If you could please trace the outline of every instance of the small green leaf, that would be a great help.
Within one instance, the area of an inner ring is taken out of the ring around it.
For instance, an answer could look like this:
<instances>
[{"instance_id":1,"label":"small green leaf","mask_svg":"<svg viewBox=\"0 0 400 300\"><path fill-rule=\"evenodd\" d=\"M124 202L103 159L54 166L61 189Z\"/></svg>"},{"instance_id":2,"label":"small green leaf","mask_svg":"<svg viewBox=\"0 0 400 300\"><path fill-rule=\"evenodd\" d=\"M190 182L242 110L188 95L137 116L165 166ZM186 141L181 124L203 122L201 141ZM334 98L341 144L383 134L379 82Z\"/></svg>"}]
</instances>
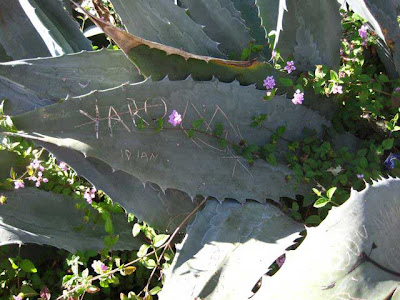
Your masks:
<instances>
[{"instance_id":1,"label":"small green leaf","mask_svg":"<svg viewBox=\"0 0 400 300\"><path fill-rule=\"evenodd\" d=\"M326 194L328 198L328 199L332 199L333 196L337 189L337 187L333 187L329 189Z\"/></svg>"},{"instance_id":2,"label":"small green leaf","mask_svg":"<svg viewBox=\"0 0 400 300\"><path fill-rule=\"evenodd\" d=\"M160 286L157 286L155 287L149 291L150 295L155 295L159 293L162 289Z\"/></svg>"},{"instance_id":3,"label":"small green leaf","mask_svg":"<svg viewBox=\"0 0 400 300\"><path fill-rule=\"evenodd\" d=\"M392 138L388 139L387 139L382 142L382 145L385 150L389 150L393 147L394 139Z\"/></svg>"},{"instance_id":4,"label":"small green leaf","mask_svg":"<svg viewBox=\"0 0 400 300\"><path fill-rule=\"evenodd\" d=\"M318 196L321 196L321 192L315 188L312 189L314 193Z\"/></svg>"},{"instance_id":5,"label":"small green leaf","mask_svg":"<svg viewBox=\"0 0 400 300\"><path fill-rule=\"evenodd\" d=\"M389 82L389 79L387 75L383 74L382 74L378 76L378 80L383 83Z\"/></svg>"},{"instance_id":6,"label":"small green leaf","mask_svg":"<svg viewBox=\"0 0 400 300\"><path fill-rule=\"evenodd\" d=\"M321 220L319 216L317 215L312 215L308 217L305 222L308 224L317 224L321 223Z\"/></svg>"},{"instance_id":7,"label":"small green leaf","mask_svg":"<svg viewBox=\"0 0 400 300\"><path fill-rule=\"evenodd\" d=\"M141 230L142 226L140 224L136 223L135 223L133 227L132 232L133 236L136 237L138 236Z\"/></svg>"},{"instance_id":8,"label":"small green leaf","mask_svg":"<svg viewBox=\"0 0 400 300\"><path fill-rule=\"evenodd\" d=\"M139 248L139 252L138 250L137 255L139 258L142 257L146 255L148 250L150 247L150 245L144 244Z\"/></svg>"},{"instance_id":9,"label":"small green leaf","mask_svg":"<svg viewBox=\"0 0 400 300\"><path fill-rule=\"evenodd\" d=\"M280 78L280 82L286 87L290 87L294 85L293 80L286 78Z\"/></svg>"},{"instance_id":10,"label":"small green leaf","mask_svg":"<svg viewBox=\"0 0 400 300\"><path fill-rule=\"evenodd\" d=\"M20 266L22 270L28 273L36 273L37 271L37 270L34 265L30 260L26 259L25 259L21 261Z\"/></svg>"},{"instance_id":11,"label":"small green leaf","mask_svg":"<svg viewBox=\"0 0 400 300\"><path fill-rule=\"evenodd\" d=\"M168 240L169 236L170 235L163 234L159 234L161 235L156 235L153 239L153 246L156 247L156 248L161 246Z\"/></svg>"},{"instance_id":12,"label":"small green leaf","mask_svg":"<svg viewBox=\"0 0 400 300\"><path fill-rule=\"evenodd\" d=\"M330 70L330 79L335 82L339 82L339 78L338 73L333 70Z\"/></svg>"},{"instance_id":13,"label":"small green leaf","mask_svg":"<svg viewBox=\"0 0 400 300\"><path fill-rule=\"evenodd\" d=\"M286 126L281 126L279 127L278 127L276 131L278 134L278 135L282 136L285 132L286 130Z\"/></svg>"},{"instance_id":14,"label":"small green leaf","mask_svg":"<svg viewBox=\"0 0 400 300\"><path fill-rule=\"evenodd\" d=\"M201 127L200 126L204 123L204 120L202 119L197 120L193 121L192 125L193 127L193 129L197 129Z\"/></svg>"},{"instance_id":15,"label":"small green leaf","mask_svg":"<svg viewBox=\"0 0 400 300\"><path fill-rule=\"evenodd\" d=\"M320 197L314 204L313 206L316 208L320 208L325 206L328 202L329 203L330 200L328 198L324 197Z\"/></svg>"}]
</instances>

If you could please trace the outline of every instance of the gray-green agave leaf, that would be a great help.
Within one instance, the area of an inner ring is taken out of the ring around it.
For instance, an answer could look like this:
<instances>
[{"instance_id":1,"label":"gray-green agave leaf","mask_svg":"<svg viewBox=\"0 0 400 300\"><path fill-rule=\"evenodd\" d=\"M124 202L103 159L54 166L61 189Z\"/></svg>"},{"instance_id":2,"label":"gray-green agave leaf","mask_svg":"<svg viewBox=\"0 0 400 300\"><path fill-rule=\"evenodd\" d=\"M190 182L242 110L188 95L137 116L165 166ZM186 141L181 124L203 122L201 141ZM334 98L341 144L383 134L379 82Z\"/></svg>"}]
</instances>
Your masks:
<instances>
[{"instance_id":1,"label":"gray-green agave leaf","mask_svg":"<svg viewBox=\"0 0 400 300\"><path fill-rule=\"evenodd\" d=\"M111 0L116 11L120 16L128 32L142 38L190 52L195 54L218 57L224 56L217 48L218 43L210 39L204 32L202 26L196 23L187 15L183 9L177 6L171 0L155 0L151 1L143 0Z\"/></svg>"},{"instance_id":2,"label":"gray-green agave leaf","mask_svg":"<svg viewBox=\"0 0 400 300\"><path fill-rule=\"evenodd\" d=\"M214 0L181 0L183 7L187 8L189 16L197 23L204 26L204 31L210 38L219 43L219 49L227 55L238 58L243 50L252 40L248 29L245 25L242 19L239 19L235 8L231 6L229 8L230 1Z\"/></svg>"},{"instance_id":3,"label":"gray-green agave leaf","mask_svg":"<svg viewBox=\"0 0 400 300\"><path fill-rule=\"evenodd\" d=\"M1 28L0 35L0 43L5 50L6 54L14 59L22 59L38 57L56 56L67 53L71 53L83 50L92 50L91 43L83 35L80 31L77 22L71 18L62 6L62 2L58 0L29 0L23 1L3 0L0 21Z\"/></svg>"},{"instance_id":4,"label":"gray-green agave leaf","mask_svg":"<svg viewBox=\"0 0 400 300\"><path fill-rule=\"evenodd\" d=\"M105 247L103 239L107 236L103 224L84 224L84 211L79 211L75 208L76 200L71 197L44 191L36 188L24 188L24 189L13 191L3 191L1 194L7 197L7 202L0 206L0 245L29 243L49 245L67 250L73 253L79 250L100 250ZM118 250L124 250L139 249L143 241L137 238L133 238L131 231L131 226L128 224L124 215L119 215L113 219L114 232L119 235L119 240L113 249Z\"/></svg>"},{"instance_id":5,"label":"gray-green agave leaf","mask_svg":"<svg viewBox=\"0 0 400 300\"><path fill-rule=\"evenodd\" d=\"M259 9L259 14L267 36L272 33L275 37L275 41L274 48L278 48L282 56L287 60L291 55L294 58L297 68L303 71L313 70L316 65L324 64L335 70L339 67L340 58L339 54L341 33L342 31L340 23L339 5L336 1L326 0L307 0L303 1L293 0L256 0L256 4Z\"/></svg>"},{"instance_id":6,"label":"gray-green agave leaf","mask_svg":"<svg viewBox=\"0 0 400 300\"><path fill-rule=\"evenodd\" d=\"M398 235L400 228L400 179L391 179L383 179L368 186L363 191L359 192L353 190L349 199L341 207L333 209L319 227L308 229L307 237L297 250L288 252L286 256L286 262L275 276L263 279L263 285L253 299L291 299L295 296L298 299L387 299L398 287L400 283L400 246Z\"/></svg>"},{"instance_id":7,"label":"gray-green agave leaf","mask_svg":"<svg viewBox=\"0 0 400 300\"><path fill-rule=\"evenodd\" d=\"M48 105L57 102L61 99L86 94L94 90L112 88L127 82L138 82L144 79L121 51L111 50L102 50L93 52L84 52L51 58L42 58L14 61L0 64L0 99L7 98L5 114L14 115L29 111L35 108Z\"/></svg>"},{"instance_id":8,"label":"gray-green agave leaf","mask_svg":"<svg viewBox=\"0 0 400 300\"><path fill-rule=\"evenodd\" d=\"M111 167L102 161L94 158L86 158L79 152L57 146L52 144L40 142L39 144L55 155L59 159L73 166L75 171L80 175L84 177L99 189L103 191L128 212L133 213L140 220L144 221L151 226L156 228L161 231L173 231L196 206L200 199L197 198L192 200L186 193L176 190L170 189L163 191L155 184L151 183L143 184L140 180L125 172L112 170ZM180 229L183 230L185 225Z\"/></svg>"},{"instance_id":9,"label":"gray-green agave leaf","mask_svg":"<svg viewBox=\"0 0 400 300\"><path fill-rule=\"evenodd\" d=\"M260 277L268 271L268 267L290 246L303 228L301 224L295 222L273 205L248 202L242 205L234 201L226 201L220 204L215 200L209 200L203 210L197 214L193 223L188 227L186 236L183 242L179 247L171 267L167 272L166 281L159 299L194 299L198 297L202 299L247 299L252 294L251 290Z\"/></svg>"},{"instance_id":10,"label":"gray-green agave leaf","mask_svg":"<svg viewBox=\"0 0 400 300\"><path fill-rule=\"evenodd\" d=\"M232 198L244 202L247 198L263 202L266 198L277 199L282 196L294 197L296 191L292 182L286 182L285 176L292 172L283 165L272 166L260 160L256 160L253 165L248 165L242 158L237 156L229 143L239 144L244 138L248 143L262 145L268 141L273 133L265 128L254 128L250 125L255 114L268 114L265 126L274 131L278 126L288 126L284 136L289 139L299 139L302 135L302 130L307 127L321 132L322 123L329 126L328 122L318 114L301 106L297 106L283 96L278 96L272 101L262 101L264 91L255 90L254 86L242 87L237 82L226 84L214 80L210 82L196 82L190 79L183 81L167 81L153 82L149 79L141 83L122 86L118 88L96 92L58 104L36 110L14 118L15 126L22 131L20 135L82 152L85 156L99 158L116 170L121 170L134 176L144 182L156 183L164 190L168 188L177 189L187 193L192 197L198 195L213 196L219 199ZM173 109L182 115L183 120L180 127L172 127L167 120ZM221 136L229 141L225 146L220 146L220 139L210 135L216 128L216 123L221 123L225 131ZM139 130L134 126L140 122L154 127L159 125L158 118L164 119L164 129L157 133L154 129ZM193 122L200 119L205 120L192 138L187 136Z\"/></svg>"}]
</instances>

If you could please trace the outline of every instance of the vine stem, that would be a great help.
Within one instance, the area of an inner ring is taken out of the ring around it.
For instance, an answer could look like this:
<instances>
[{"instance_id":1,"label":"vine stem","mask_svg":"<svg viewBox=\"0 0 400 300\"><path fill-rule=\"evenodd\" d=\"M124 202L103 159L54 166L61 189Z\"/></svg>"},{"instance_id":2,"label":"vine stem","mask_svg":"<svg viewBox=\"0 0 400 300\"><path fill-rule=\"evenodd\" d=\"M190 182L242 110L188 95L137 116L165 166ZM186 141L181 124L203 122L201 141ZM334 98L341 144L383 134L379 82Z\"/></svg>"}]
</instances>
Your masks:
<instances>
[{"instance_id":1,"label":"vine stem","mask_svg":"<svg viewBox=\"0 0 400 300\"><path fill-rule=\"evenodd\" d=\"M160 262L166 251L168 247L171 243L180 230L183 225L188 222L193 215L203 206L207 200L207 198L203 198L205 199L198 205L196 207L192 212L188 214L184 220L178 226L170 237L166 244L165 244L162 252L157 260L157 265L152 271L151 275L150 275L146 285L142 292L144 291L147 292L152 278L154 275L157 268L160 264Z\"/></svg>"},{"instance_id":2,"label":"vine stem","mask_svg":"<svg viewBox=\"0 0 400 300\"><path fill-rule=\"evenodd\" d=\"M184 224L189 221L192 216L204 205L208 198L205 198L200 204L196 206L194 210L188 214L188 215L177 227L166 243L163 245L141 257L134 260L124 265L124 267L128 267L146 257L156 253L159 250L163 249L163 250L157 261L157 266L158 266L160 261L164 254L166 250L170 245L172 241L178 233ZM94 281L98 280L104 277L107 277L121 270L121 266L117 268L91 278L88 282L90 284ZM84 286L84 284L80 284L68 292L67 295L63 295L59 296L56 300L64 299L76 291ZM148 288L151 279L155 272L157 268L155 267L146 285L145 289Z\"/></svg>"}]
</instances>

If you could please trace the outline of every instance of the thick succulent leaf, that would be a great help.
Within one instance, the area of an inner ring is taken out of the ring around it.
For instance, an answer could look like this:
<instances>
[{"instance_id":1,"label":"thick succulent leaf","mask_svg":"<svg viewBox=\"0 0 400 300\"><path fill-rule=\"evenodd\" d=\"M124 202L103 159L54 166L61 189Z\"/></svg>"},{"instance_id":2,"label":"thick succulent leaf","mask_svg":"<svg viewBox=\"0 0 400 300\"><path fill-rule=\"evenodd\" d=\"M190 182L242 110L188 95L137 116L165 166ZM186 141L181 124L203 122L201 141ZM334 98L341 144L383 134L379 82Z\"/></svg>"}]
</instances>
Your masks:
<instances>
[{"instance_id":1,"label":"thick succulent leaf","mask_svg":"<svg viewBox=\"0 0 400 300\"><path fill-rule=\"evenodd\" d=\"M400 228L399 212L400 208L400 179L384 179L371 185L367 185L366 189L360 192L352 191L350 198L341 207L332 209L327 218L316 228L309 228L306 239L297 250L287 253L285 263L279 272L275 275L266 279L254 299L292 299L295 293L297 299L386 299L400 285L400 246L398 235ZM377 265L367 260L372 259ZM389 272L397 272L397 276Z\"/></svg>"},{"instance_id":2,"label":"thick succulent leaf","mask_svg":"<svg viewBox=\"0 0 400 300\"><path fill-rule=\"evenodd\" d=\"M49 105L55 103L51 101L42 97L37 93L19 84L9 80L4 77L0 76L0 100L6 99L9 100L5 102L5 113L9 115L15 115L30 111L38 107Z\"/></svg>"},{"instance_id":3,"label":"thick succulent leaf","mask_svg":"<svg viewBox=\"0 0 400 300\"><path fill-rule=\"evenodd\" d=\"M71 53L83 50L92 50L91 43L83 35L80 31L77 22L73 20L63 8L60 0L22 0L18 1L10 0L4 0L2 3L2 9L0 21L0 43L5 50L7 55L15 60L39 57L55 56L67 53Z\"/></svg>"},{"instance_id":4,"label":"thick succulent leaf","mask_svg":"<svg viewBox=\"0 0 400 300\"><path fill-rule=\"evenodd\" d=\"M114 201L118 203L128 212L133 213L139 219L144 221L151 226L156 228L161 231L173 231L183 220L190 212L194 210L198 202L199 198L191 199L187 194L177 190L167 189L164 193L157 184L149 183L145 185L139 180L133 176L123 171L115 171L107 164L95 158L85 158L81 153L46 143L39 143L59 159L66 162L70 165L74 166L74 169L79 175L84 177L94 185L108 194Z\"/></svg>"},{"instance_id":5,"label":"thick succulent leaf","mask_svg":"<svg viewBox=\"0 0 400 300\"><path fill-rule=\"evenodd\" d=\"M7 197L7 203L0 207L0 246L9 244L22 243L29 243L50 245L55 247L64 249L74 253L79 250L100 250L104 248L103 238L107 235L102 224L83 224L84 213L75 208L76 201L71 197L44 191L36 188L25 188L21 190L1 192ZM113 219L115 234L120 235L118 243L112 248L116 250L127 250L138 249L143 242L142 240L133 238L131 231L131 227L127 222L125 216L119 215Z\"/></svg>"},{"instance_id":6,"label":"thick succulent leaf","mask_svg":"<svg viewBox=\"0 0 400 300\"><path fill-rule=\"evenodd\" d=\"M0 43L5 50L7 55L15 59L19 59L50 56L51 55L45 43L25 13L20 1L10 0L2 0L2 8L0 14ZM26 0L23 2L26 7L32 7Z\"/></svg>"},{"instance_id":7,"label":"thick succulent leaf","mask_svg":"<svg viewBox=\"0 0 400 300\"><path fill-rule=\"evenodd\" d=\"M232 6L228 7L229 3L223 0L181 0L182 5L188 9L189 16L197 23L204 26L204 31L210 38L219 43L219 49L226 54L231 57L239 58L242 51L252 40L247 27L244 24L242 19L238 18L236 9Z\"/></svg>"},{"instance_id":8,"label":"thick succulent leaf","mask_svg":"<svg viewBox=\"0 0 400 300\"><path fill-rule=\"evenodd\" d=\"M211 40L204 32L202 26L196 23L187 15L183 9L177 6L170 0L155 0L151 1L143 0L111 0L116 11L120 16L128 32L142 38L155 42L181 49L195 54L219 57L224 55L217 49L218 43Z\"/></svg>"},{"instance_id":9,"label":"thick succulent leaf","mask_svg":"<svg viewBox=\"0 0 400 300\"><path fill-rule=\"evenodd\" d=\"M54 41L52 45L48 47L52 55L53 56L77 52L84 50L92 51L92 47L91 43L82 33L77 22L70 16L64 8L62 0L28 0L34 9L29 12L34 13L37 18L44 26L47 33ZM37 30L41 33L39 27L35 25ZM33 16L28 16L32 20Z\"/></svg>"},{"instance_id":10,"label":"thick succulent leaf","mask_svg":"<svg viewBox=\"0 0 400 300\"><path fill-rule=\"evenodd\" d=\"M261 26L261 21L258 15L258 10L255 4L255 0L230 0L234 3L235 8L241 12L241 17L245 20L245 25L249 28L251 37L254 39L256 44L262 45L266 45L267 43L265 36L265 32Z\"/></svg>"},{"instance_id":11,"label":"thick succulent leaf","mask_svg":"<svg viewBox=\"0 0 400 300\"><path fill-rule=\"evenodd\" d=\"M13 60L12 57L8 56L6 51L2 45L0 43L0 62L4 62Z\"/></svg>"},{"instance_id":12,"label":"thick succulent leaf","mask_svg":"<svg viewBox=\"0 0 400 300\"><path fill-rule=\"evenodd\" d=\"M144 181L149 181L157 184L163 189L172 188L187 192L192 198L196 195L213 196L219 199L233 198L243 202L248 198L264 202L266 198L277 199L281 196L293 197L296 192L293 188L293 182L285 182L285 176L291 173L284 165L272 166L258 160L251 166L235 155L231 147L221 148L219 139L199 132L191 140L186 134L193 121L203 118L204 121L199 130L209 133L216 129L216 123L221 123L226 131L224 135L229 141L238 144L243 138L250 143L262 145L270 139L272 133L266 129L249 127L254 115L264 113L269 116L264 125L273 130L282 125L288 126L284 137L291 139L300 139L304 127L312 128L320 132L323 124L330 126L328 122L317 113L301 106L296 106L283 96L278 96L270 101L261 101L264 92L251 87L243 87L236 82L227 84L214 80L210 82L197 82L190 79L183 81L169 81L153 82L149 79L142 83L127 85L114 89L96 92L58 104L36 110L13 119L17 128L26 132L20 135L83 152L86 156L100 159L116 170L122 170ZM153 129L139 130L132 124L142 118L153 127L158 123L154 120L163 117L165 121L165 129L157 133ZM174 128L166 120L173 109L183 114L181 128Z\"/></svg>"},{"instance_id":13,"label":"thick succulent leaf","mask_svg":"<svg viewBox=\"0 0 400 300\"><path fill-rule=\"evenodd\" d=\"M190 75L196 80L211 80L213 76L224 82L231 82L236 79L243 85L256 84L258 88L263 89L263 81L267 75L275 75L275 78L284 76L283 73L278 71L270 64L257 61L235 61L219 59L211 57L195 55L182 50L152 42L132 35L117 28L97 18L89 16L107 35L113 39L129 58L138 68L143 75L147 77L151 76L155 80L160 80L168 75L170 80L182 80L186 78ZM280 85L279 81L277 80L278 85Z\"/></svg>"},{"instance_id":14,"label":"thick succulent leaf","mask_svg":"<svg viewBox=\"0 0 400 300\"><path fill-rule=\"evenodd\" d=\"M261 204L254 202L248 202L243 205L233 201L227 201L220 203L215 200L209 200L204 210L197 214L194 222L188 227L187 234L183 242L179 247L171 267L168 271L160 299L194 299L198 297L202 299L247 299L252 294L251 290L260 277L268 271L268 267L290 246L303 228L301 224L295 222L271 204Z\"/></svg>"},{"instance_id":15,"label":"thick succulent leaf","mask_svg":"<svg viewBox=\"0 0 400 300\"><path fill-rule=\"evenodd\" d=\"M138 82L144 79L139 75L137 69L129 62L121 51L109 50L102 50L94 52L84 52L52 58L45 58L14 61L0 64L0 98L7 98L10 100L6 107L6 113L12 115L32 110L34 108L47 105L58 101L63 98L71 97L88 93L93 90L112 88L126 82Z\"/></svg>"},{"instance_id":16,"label":"thick succulent leaf","mask_svg":"<svg viewBox=\"0 0 400 300\"><path fill-rule=\"evenodd\" d=\"M296 0L282 0L278 1L264 0L257 0L256 4L258 7L261 20L267 36L271 31L275 36L275 43L274 47L277 47L284 58L294 57L297 68L304 71L314 69L315 65L322 64L328 65L330 68L337 69L340 61L339 51L340 47L341 27L340 22L339 5L336 1L326 0L308 0L300 2Z\"/></svg>"},{"instance_id":17,"label":"thick succulent leaf","mask_svg":"<svg viewBox=\"0 0 400 300\"><path fill-rule=\"evenodd\" d=\"M385 0L346 0L352 10L369 22L374 29L377 35L385 42L380 45L382 49L379 53L383 62L384 62L386 68L390 71L392 76L397 76L400 72L400 29L397 20L397 13L400 7L399 1Z\"/></svg>"}]
</instances>

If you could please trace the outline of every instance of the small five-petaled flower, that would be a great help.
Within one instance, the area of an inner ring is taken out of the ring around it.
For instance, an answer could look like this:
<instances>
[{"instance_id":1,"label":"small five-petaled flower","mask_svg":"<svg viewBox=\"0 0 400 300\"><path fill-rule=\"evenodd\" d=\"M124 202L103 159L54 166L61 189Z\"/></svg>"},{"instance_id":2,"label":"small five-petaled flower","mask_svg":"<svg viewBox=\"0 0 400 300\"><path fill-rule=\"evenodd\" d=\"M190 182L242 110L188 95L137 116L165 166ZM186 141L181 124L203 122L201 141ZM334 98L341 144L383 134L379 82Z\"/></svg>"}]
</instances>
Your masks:
<instances>
[{"instance_id":1,"label":"small five-petaled flower","mask_svg":"<svg viewBox=\"0 0 400 300\"><path fill-rule=\"evenodd\" d=\"M294 64L294 61L288 61L285 67L284 68L285 71L290 74L291 73L295 70L296 70L296 68Z\"/></svg>"},{"instance_id":2,"label":"small five-petaled flower","mask_svg":"<svg viewBox=\"0 0 400 300\"><path fill-rule=\"evenodd\" d=\"M263 82L263 86L266 87L267 90L271 90L276 86L275 81L273 76L268 76Z\"/></svg>"}]
</instances>

